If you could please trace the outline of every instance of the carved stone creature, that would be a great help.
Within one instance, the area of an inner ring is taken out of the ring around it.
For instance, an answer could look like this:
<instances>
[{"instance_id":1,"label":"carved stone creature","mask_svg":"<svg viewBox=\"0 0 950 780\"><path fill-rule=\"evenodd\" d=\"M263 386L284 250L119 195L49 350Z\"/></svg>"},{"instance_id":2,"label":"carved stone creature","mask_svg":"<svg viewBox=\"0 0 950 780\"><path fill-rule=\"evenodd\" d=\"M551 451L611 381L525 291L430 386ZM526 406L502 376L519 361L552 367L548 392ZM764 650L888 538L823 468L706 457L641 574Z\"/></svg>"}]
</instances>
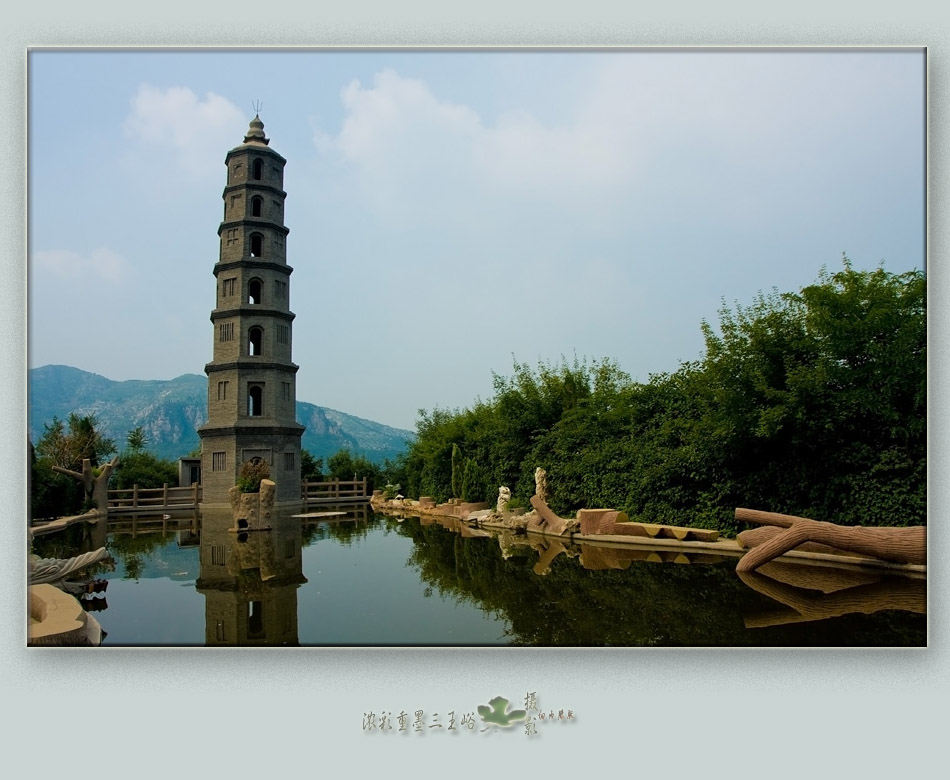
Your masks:
<instances>
[{"instance_id":1,"label":"carved stone creature","mask_svg":"<svg viewBox=\"0 0 950 780\"><path fill-rule=\"evenodd\" d=\"M47 584L55 584L59 583L71 574L110 557L105 547L67 559L44 559L34 555L30 555L28 569L28 585Z\"/></svg>"},{"instance_id":2,"label":"carved stone creature","mask_svg":"<svg viewBox=\"0 0 950 780\"><path fill-rule=\"evenodd\" d=\"M507 508L507 504L511 497L511 492L509 488L505 486L500 486L499 489L498 498L496 504L496 512L503 514Z\"/></svg>"}]
</instances>

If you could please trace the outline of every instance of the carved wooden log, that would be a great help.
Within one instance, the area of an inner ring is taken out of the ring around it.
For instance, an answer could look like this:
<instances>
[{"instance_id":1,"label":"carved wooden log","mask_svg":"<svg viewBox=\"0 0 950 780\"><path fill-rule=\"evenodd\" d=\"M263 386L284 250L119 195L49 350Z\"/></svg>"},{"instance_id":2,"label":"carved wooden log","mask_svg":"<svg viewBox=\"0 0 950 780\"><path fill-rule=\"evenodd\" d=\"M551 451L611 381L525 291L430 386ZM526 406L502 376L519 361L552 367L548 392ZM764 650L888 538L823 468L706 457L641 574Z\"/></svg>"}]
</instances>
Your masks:
<instances>
[{"instance_id":1,"label":"carved wooden log","mask_svg":"<svg viewBox=\"0 0 950 780\"><path fill-rule=\"evenodd\" d=\"M682 541L687 540L716 541L720 535L717 530L699 529L683 526L672 526L634 522L630 522L627 513L609 509L581 509L576 513L581 533L587 535L621 535L657 538L670 538Z\"/></svg>"},{"instance_id":2,"label":"carved wooden log","mask_svg":"<svg viewBox=\"0 0 950 780\"><path fill-rule=\"evenodd\" d=\"M641 523L631 522L616 522L607 533L614 535L634 536L645 537L652 536L646 529L645 525Z\"/></svg>"},{"instance_id":3,"label":"carved wooden log","mask_svg":"<svg viewBox=\"0 0 950 780\"><path fill-rule=\"evenodd\" d=\"M581 509L577 513L581 534L611 534L618 532L614 529L618 523L624 523L628 522L628 516L622 512L610 509Z\"/></svg>"},{"instance_id":4,"label":"carved wooden log","mask_svg":"<svg viewBox=\"0 0 950 780\"><path fill-rule=\"evenodd\" d=\"M91 459L82 459L82 471L78 472L58 466L52 466L52 470L72 477L80 481L83 485L84 492L87 499L92 499L96 506L96 509L102 513L108 513L108 483L113 470L119 465L119 459L116 455L112 460L102 465L97 476L91 464Z\"/></svg>"},{"instance_id":5,"label":"carved wooden log","mask_svg":"<svg viewBox=\"0 0 950 780\"><path fill-rule=\"evenodd\" d=\"M528 530L539 530L543 529L557 535L563 535L570 526L569 521L556 515L538 495L531 496L530 502L539 515L539 519L534 522L529 522L528 526Z\"/></svg>"},{"instance_id":6,"label":"carved wooden log","mask_svg":"<svg viewBox=\"0 0 950 780\"><path fill-rule=\"evenodd\" d=\"M737 540L740 546L748 549L758 546L784 532L781 527L769 526L763 526L741 532L737 536ZM841 551L827 545L806 542L799 546L797 550L827 554L841 554Z\"/></svg>"},{"instance_id":7,"label":"carved wooden log","mask_svg":"<svg viewBox=\"0 0 950 780\"><path fill-rule=\"evenodd\" d=\"M674 538L681 541L686 540L696 540L713 542L718 540L720 531L708 529L700 529L684 526L658 526L659 530L656 535L661 537Z\"/></svg>"},{"instance_id":8,"label":"carved wooden log","mask_svg":"<svg viewBox=\"0 0 950 780\"><path fill-rule=\"evenodd\" d=\"M897 563L926 564L926 527L849 527L793 516L741 508L736 508L735 519L780 527L786 530L754 548L740 559L736 570L740 572L752 571L762 564L798 547L805 542L817 542L837 549Z\"/></svg>"}]
</instances>

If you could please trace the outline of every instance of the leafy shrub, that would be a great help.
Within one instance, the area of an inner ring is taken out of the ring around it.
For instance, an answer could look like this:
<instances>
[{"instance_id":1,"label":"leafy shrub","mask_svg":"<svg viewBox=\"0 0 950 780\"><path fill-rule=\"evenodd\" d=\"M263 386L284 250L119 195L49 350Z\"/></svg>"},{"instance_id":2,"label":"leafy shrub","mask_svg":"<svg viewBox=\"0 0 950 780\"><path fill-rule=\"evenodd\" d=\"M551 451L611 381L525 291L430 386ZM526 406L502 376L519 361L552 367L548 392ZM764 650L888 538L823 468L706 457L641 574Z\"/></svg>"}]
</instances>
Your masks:
<instances>
[{"instance_id":1,"label":"leafy shrub","mask_svg":"<svg viewBox=\"0 0 950 780\"><path fill-rule=\"evenodd\" d=\"M160 488L165 484L176 485L178 481L178 469L176 464L170 460L162 459L147 451L139 450L121 454L119 464L113 475L111 487L118 489L128 489L137 484L140 488Z\"/></svg>"},{"instance_id":2,"label":"leafy shrub","mask_svg":"<svg viewBox=\"0 0 950 780\"><path fill-rule=\"evenodd\" d=\"M237 485L243 493L254 493L259 492L261 480L270 478L270 471L268 462L261 458L253 458L242 465Z\"/></svg>"}]
</instances>

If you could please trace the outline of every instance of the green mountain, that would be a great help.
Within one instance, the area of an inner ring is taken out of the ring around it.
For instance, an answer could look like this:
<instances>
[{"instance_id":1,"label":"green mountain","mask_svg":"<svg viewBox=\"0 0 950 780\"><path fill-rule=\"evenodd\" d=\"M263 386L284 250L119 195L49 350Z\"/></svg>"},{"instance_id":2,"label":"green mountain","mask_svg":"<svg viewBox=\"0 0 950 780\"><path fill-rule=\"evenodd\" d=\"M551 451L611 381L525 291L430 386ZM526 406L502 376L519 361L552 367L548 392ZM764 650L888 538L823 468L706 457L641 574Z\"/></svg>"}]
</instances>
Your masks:
<instances>
[{"instance_id":1,"label":"green mountain","mask_svg":"<svg viewBox=\"0 0 950 780\"><path fill-rule=\"evenodd\" d=\"M116 381L68 366L48 365L30 370L30 406L29 433L34 444L43 434L44 426L56 416L63 420L72 412L83 415L94 414L104 435L113 439L120 450L124 447L128 432L137 427L145 429L149 450L162 458L175 459L199 448L197 429L207 418L207 378L189 373L171 380L138 380ZM345 448L379 463L404 451L413 433L305 402L297 401L297 420L306 427L301 446L316 457L325 457Z\"/></svg>"}]
</instances>

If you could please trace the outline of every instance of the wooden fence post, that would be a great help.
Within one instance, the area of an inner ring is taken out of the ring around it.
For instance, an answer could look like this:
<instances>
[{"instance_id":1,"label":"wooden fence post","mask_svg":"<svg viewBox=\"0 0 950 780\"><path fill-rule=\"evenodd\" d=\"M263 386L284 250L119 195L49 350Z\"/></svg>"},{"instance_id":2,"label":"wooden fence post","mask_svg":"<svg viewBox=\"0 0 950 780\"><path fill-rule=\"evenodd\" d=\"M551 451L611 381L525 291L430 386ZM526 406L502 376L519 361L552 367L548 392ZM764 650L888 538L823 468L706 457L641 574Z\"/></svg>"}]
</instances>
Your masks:
<instances>
[{"instance_id":1,"label":"wooden fence post","mask_svg":"<svg viewBox=\"0 0 950 780\"><path fill-rule=\"evenodd\" d=\"M168 483L163 483L163 506L166 507L168 506Z\"/></svg>"},{"instance_id":2,"label":"wooden fence post","mask_svg":"<svg viewBox=\"0 0 950 780\"><path fill-rule=\"evenodd\" d=\"M133 508L138 508L138 485L133 483L132 496L132 504Z\"/></svg>"}]
</instances>

